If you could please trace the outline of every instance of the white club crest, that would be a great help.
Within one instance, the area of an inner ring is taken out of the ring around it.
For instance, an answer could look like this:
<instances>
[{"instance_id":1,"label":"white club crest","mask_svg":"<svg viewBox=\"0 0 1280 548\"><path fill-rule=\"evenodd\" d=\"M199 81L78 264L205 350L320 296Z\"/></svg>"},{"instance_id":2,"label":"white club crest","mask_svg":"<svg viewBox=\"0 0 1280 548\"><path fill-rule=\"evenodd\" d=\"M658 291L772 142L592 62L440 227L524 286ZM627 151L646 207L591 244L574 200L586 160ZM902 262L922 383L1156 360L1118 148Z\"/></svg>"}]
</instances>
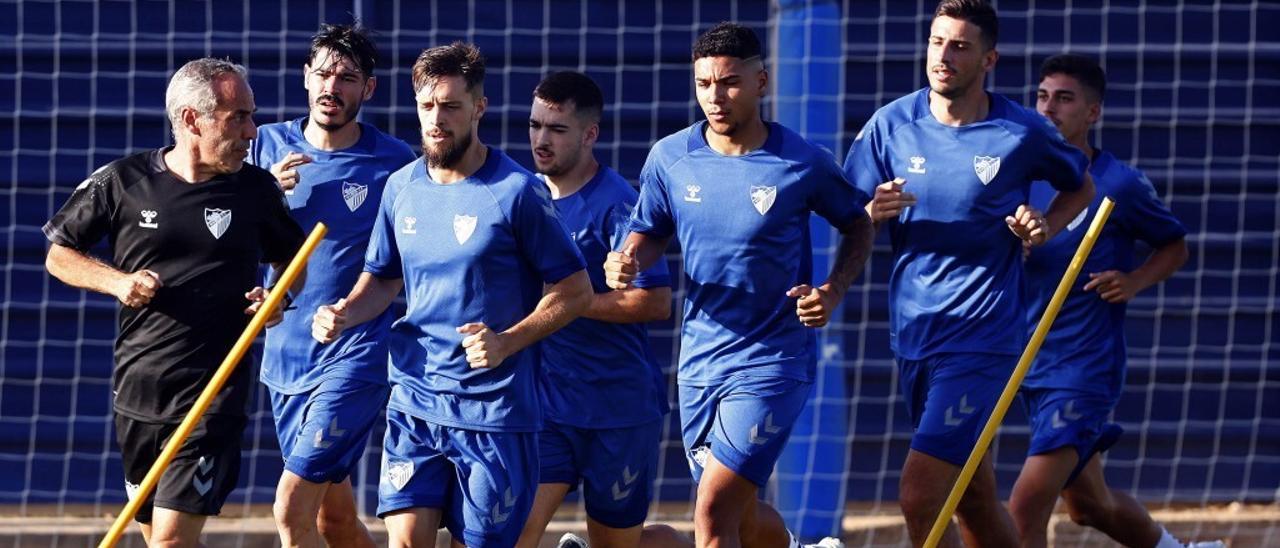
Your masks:
<instances>
[{"instance_id":1,"label":"white club crest","mask_svg":"<svg viewBox=\"0 0 1280 548\"><path fill-rule=\"evenodd\" d=\"M386 460L384 479L398 491L403 489L413 475L414 465L412 461L404 460Z\"/></svg>"},{"instance_id":2,"label":"white club crest","mask_svg":"<svg viewBox=\"0 0 1280 548\"><path fill-rule=\"evenodd\" d=\"M415 225L417 221L416 217L410 216L404 216L403 219L404 226L402 229L402 233L407 234L416 234Z\"/></svg>"},{"instance_id":3,"label":"white club crest","mask_svg":"<svg viewBox=\"0 0 1280 548\"><path fill-rule=\"evenodd\" d=\"M995 177L1000 169L1001 161L1001 157L979 156L974 156L974 168L978 177L984 185L989 184Z\"/></svg>"},{"instance_id":4,"label":"white club crest","mask_svg":"<svg viewBox=\"0 0 1280 548\"><path fill-rule=\"evenodd\" d=\"M777 190L776 186L752 186L750 189L750 196L752 204L759 213L763 215L770 209L775 202Z\"/></svg>"},{"instance_id":5,"label":"white club crest","mask_svg":"<svg viewBox=\"0 0 1280 548\"><path fill-rule=\"evenodd\" d=\"M477 216L461 215L455 214L453 221L453 229L455 237L459 244L465 243L471 236L476 228Z\"/></svg>"},{"instance_id":6,"label":"white club crest","mask_svg":"<svg viewBox=\"0 0 1280 548\"><path fill-rule=\"evenodd\" d=\"M207 227L215 238L219 240L229 227L231 221L232 211L228 209L208 208L204 208L204 217Z\"/></svg>"},{"instance_id":7,"label":"white club crest","mask_svg":"<svg viewBox=\"0 0 1280 548\"><path fill-rule=\"evenodd\" d=\"M1089 212L1089 208L1085 207L1068 225L1066 230L1073 231L1084 221L1087 216Z\"/></svg>"},{"instance_id":8,"label":"white club crest","mask_svg":"<svg viewBox=\"0 0 1280 548\"><path fill-rule=\"evenodd\" d=\"M368 194L368 186L349 182L343 182L342 189L343 198L349 210L353 212L361 206L365 200Z\"/></svg>"},{"instance_id":9,"label":"white club crest","mask_svg":"<svg viewBox=\"0 0 1280 548\"><path fill-rule=\"evenodd\" d=\"M145 228L154 229L158 229L158 223L155 222L158 212L154 210L142 210L140 213L144 220L139 221L139 226Z\"/></svg>"}]
</instances>

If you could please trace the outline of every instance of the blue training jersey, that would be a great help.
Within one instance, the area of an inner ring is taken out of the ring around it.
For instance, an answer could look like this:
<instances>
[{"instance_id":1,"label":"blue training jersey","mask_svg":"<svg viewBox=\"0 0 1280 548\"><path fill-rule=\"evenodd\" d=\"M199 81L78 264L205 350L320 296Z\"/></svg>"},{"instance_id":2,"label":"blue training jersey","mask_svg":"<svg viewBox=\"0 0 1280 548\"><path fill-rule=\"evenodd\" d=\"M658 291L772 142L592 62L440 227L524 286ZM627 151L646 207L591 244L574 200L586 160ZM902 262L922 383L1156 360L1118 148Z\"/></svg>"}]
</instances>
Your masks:
<instances>
[{"instance_id":1,"label":"blue training jersey","mask_svg":"<svg viewBox=\"0 0 1280 548\"><path fill-rule=\"evenodd\" d=\"M1089 169L1098 190L1093 202L1052 240L1032 251L1026 263L1028 304L1027 311L1028 333L1034 330L1067 268L1104 197L1109 196L1116 203L1113 211L1057 317L1023 383L1028 388L1064 388L1090 392L1114 398L1119 396L1123 386L1126 357L1123 321L1127 305L1107 303L1094 291L1084 292L1083 287L1089 280L1089 274L1112 270L1128 272L1133 269L1134 242L1141 240L1155 249L1185 237L1187 231L1159 198L1149 180L1139 171L1119 161L1109 152L1098 150ZM1042 210L1053 198L1053 190L1042 181L1032 186L1031 203Z\"/></svg>"},{"instance_id":2,"label":"blue training jersey","mask_svg":"<svg viewBox=\"0 0 1280 548\"><path fill-rule=\"evenodd\" d=\"M660 238L676 236L682 248L687 286L684 308L678 380L686 386L708 386L734 375L769 376L812 381L816 366L815 331L801 324L796 315L795 300L785 294L793 286L813 283L810 241L808 230L810 212L816 212L837 227L846 227L864 213L857 208L854 189L844 178L831 154L777 123L767 122L769 134L763 146L740 156L725 156L712 149L705 139L705 120L660 140L651 150L641 174L640 198L632 219L632 230Z\"/></svg>"},{"instance_id":3,"label":"blue training jersey","mask_svg":"<svg viewBox=\"0 0 1280 548\"><path fill-rule=\"evenodd\" d=\"M422 158L404 167L390 177L366 256L365 271L383 279L404 279L407 302L406 315L393 323L388 339L391 356L390 380L392 387L389 407L436 424L481 431L535 432L541 428L541 415L535 383L540 348L536 344L519 351L491 369L471 369L457 327L479 321L498 333L511 327L532 313L543 294L543 283L552 284L585 268L584 260L558 218L546 185L498 150L489 147L484 164L468 178L449 184L434 183Z\"/></svg>"},{"instance_id":4,"label":"blue training jersey","mask_svg":"<svg viewBox=\"0 0 1280 548\"><path fill-rule=\"evenodd\" d=\"M332 152L313 147L303 136L304 117L292 121L261 126L251 148L249 162L267 169L293 151L312 157L313 162L297 167L300 183L285 196L293 218L308 231L318 222L324 222L329 230L308 261L304 290L293 298L296 310L285 313L281 323L267 330L260 378L264 384L283 394L296 394L310 390L325 380L343 378L385 383L387 354L383 338L392 318L391 310L371 321L347 330L333 344L321 345L311 337L312 316L318 306L333 303L348 294L362 270L364 255L388 175L414 159L414 154L407 144L367 124L360 123L361 137L352 147Z\"/></svg>"},{"instance_id":5,"label":"blue training jersey","mask_svg":"<svg viewBox=\"0 0 1280 548\"><path fill-rule=\"evenodd\" d=\"M598 429L629 427L657 420L668 410L662 373L650 352L646 326L642 323L613 323L582 317L543 340L539 386L546 420L577 427ZM609 251L621 249L628 234L628 223L638 195L627 181L610 168L601 166L593 177L578 191L553 201L557 212L585 259L595 294L613 291L606 285L603 266ZM665 260L660 260L638 275L632 285L638 288L670 287L671 281Z\"/></svg>"},{"instance_id":6,"label":"blue training jersey","mask_svg":"<svg viewBox=\"0 0 1280 548\"><path fill-rule=\"evenodd\" d=\"M859 206L869 202L876 186L901 176L906 182L904 191L916 194L917 204L905 209L898 218L883 222L888 228L894 257L889 286L891 348L901 359L918 360L942 352L1020 354L1025 342L1021 242L1009 229L1004 219L1027 202L1032 180L1045 180L1058 190L1072 191L1081 187L1088 160L1042 116L997 94L991 94L988 119L958 127L942 125L929 111L929 88L925 88L879 108L853 142L844 169L859 191Z\"/></svg>"}]
</instances>

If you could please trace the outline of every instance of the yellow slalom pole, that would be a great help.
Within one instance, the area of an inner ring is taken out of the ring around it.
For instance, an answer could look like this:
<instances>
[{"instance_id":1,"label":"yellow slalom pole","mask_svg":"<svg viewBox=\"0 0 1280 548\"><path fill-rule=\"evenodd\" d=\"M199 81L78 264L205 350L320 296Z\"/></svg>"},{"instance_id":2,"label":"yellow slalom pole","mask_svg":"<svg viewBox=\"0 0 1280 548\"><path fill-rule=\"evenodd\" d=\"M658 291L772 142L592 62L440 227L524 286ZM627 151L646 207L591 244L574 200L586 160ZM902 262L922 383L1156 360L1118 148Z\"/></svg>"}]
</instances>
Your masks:
<instances>
[{"instance_id":1,"label":"yellow slalom pole","mask_svg":"<svg viewBox=\"0 0 1280 548\"><path fill-rule=\"evenodd\" d=\"M279 305L286 291L271 292L214 374L210 381L176 430L134 494L114 522L100 543L98 548L109 548L114 547L132 519L157 484L161 476L226 382L243 356L264 327L267 320ZM322 223L318 223L275 285L283 289L291 287L312 253L327 232L327 227Z\"/></svg>"},{"instance_id":2,"label":"yellow slalom pole","mask_svg":"<svg viewBox=\"0 0 1280 548\"><path fill-rule=\"evenodd\" d=\"M935 522L924 544L925 548L935 548L940 541L962 496L965 491L1015 396L1023 380L1095 243L1114 206L1114 202L1109 198L1104 198L1093 220L1048 305L1040 321L981 433Z\"/></svg>"}]
</instances>

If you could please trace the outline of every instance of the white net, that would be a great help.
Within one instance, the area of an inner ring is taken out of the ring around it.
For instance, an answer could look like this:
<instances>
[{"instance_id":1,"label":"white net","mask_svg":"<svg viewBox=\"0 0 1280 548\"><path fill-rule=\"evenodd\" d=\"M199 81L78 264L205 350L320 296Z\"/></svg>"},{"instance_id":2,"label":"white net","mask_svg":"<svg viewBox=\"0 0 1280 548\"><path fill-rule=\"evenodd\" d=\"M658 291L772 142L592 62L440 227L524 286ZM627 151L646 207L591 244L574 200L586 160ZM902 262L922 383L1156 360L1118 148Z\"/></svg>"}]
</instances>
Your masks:
<instances>
[{"instance_id":1,"label":"white net","mask_svg":"<svg viewBox=\"0 0 1280 548\"><path fill-rule=\"evenodd\" d=\"M688 48L699 31L721 20L739 20L769 38L769 63L796 50L801 66L834 63L836 87L824 92L811 81L770 101L769 110L833 108L833 128L804 117L794 126L842 157L852 137L876 108L924 85L924 43L934 2L700 2L476 1L467 3L262 1L249 4L0 0L0 67L0 153L4 282L0 330L0 500L10 515L101 515L122 505L121 467L110 424L109 385L115 306L110 298L74 290L46 276L40 227L88 172L122 155L168 143L162 96L169 72L189 58L226 55L249 66L262 124L305 114L301 69L310 36L322 22L349 22L353 15L375 30L382 55L378 89L364 119L415 145L418 127L410 96L409 69L422 48L457 40L475 41L488 57L490 106L480 136L528 165L527 119L531 89L552 69L584 70L605 89L606 109L597 157L634 181L651 143L701 117L692 95ZM1232 501L1275 503L1280 475L1280 373L1276 361L1280 191L1280 45L1270 29L1280 22L1280 7L1261 3L1001 2L1001 59L990 85L1024 103L1032 100L1040 60L1066 50L1100 57L1110 77L1106 109L1094 142L1145 171L1190 231L1191 259L1182 271L1129 306L1130 375L1116 419L1128 432L1106 460L1111 484L1160 506L1200 506ZM806 421L813 427L793 440L801 466L780 470L777 494L800 485L784 515L810 532L842 517L897 512L897 484L910 433L887 343L887 247L883 245L841 308L845 319L828 329L823 350L831 358ZM251 415L241 486L228 502L228 513L249 513L271 501L281 465L264 392ZM674 415L668 422L658 489L663 517L687 517L692 492ZM1026 448L1025 420L1015 411L995 448L1001 485L1011 486ZM800 9L804 41L830 30L838 36L834 47L802 47L778 36L783 9ZM378 457L375 441L356 480L362 512L373 513ZM674 321L653 330L662 362L675 361ZM867 544L896 543L897 533L871 533ZM832 421L849 423L849 434L824 430Z\"/></svg>"}]
</instances>

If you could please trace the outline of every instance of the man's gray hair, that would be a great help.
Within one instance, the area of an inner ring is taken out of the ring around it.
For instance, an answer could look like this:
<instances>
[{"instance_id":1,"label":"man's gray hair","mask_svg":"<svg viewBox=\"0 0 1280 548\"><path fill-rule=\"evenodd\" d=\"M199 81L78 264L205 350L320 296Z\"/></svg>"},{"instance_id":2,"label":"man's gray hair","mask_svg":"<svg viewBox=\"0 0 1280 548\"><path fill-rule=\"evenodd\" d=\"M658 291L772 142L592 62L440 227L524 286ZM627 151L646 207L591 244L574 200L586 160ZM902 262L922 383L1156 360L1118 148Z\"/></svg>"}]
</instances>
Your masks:
<instances>
[{"instance_id":1,"label":"man's gray hair","mask_svg":"<svg viewBox=\"0 0 1280 548\"><path fill-rule=\"evenodd\" d=\"M232 73L236 74L247 81L247 72L245 68L226 59L208 58L201 58L189 62L176 71L168 84L165 101L167 116L176 133L181 124L181 113L183 108L190 107L203 116L211 115L217 106L218 98L215 93L213 83L222 75Z\"/></svg>"}]
</instances>

